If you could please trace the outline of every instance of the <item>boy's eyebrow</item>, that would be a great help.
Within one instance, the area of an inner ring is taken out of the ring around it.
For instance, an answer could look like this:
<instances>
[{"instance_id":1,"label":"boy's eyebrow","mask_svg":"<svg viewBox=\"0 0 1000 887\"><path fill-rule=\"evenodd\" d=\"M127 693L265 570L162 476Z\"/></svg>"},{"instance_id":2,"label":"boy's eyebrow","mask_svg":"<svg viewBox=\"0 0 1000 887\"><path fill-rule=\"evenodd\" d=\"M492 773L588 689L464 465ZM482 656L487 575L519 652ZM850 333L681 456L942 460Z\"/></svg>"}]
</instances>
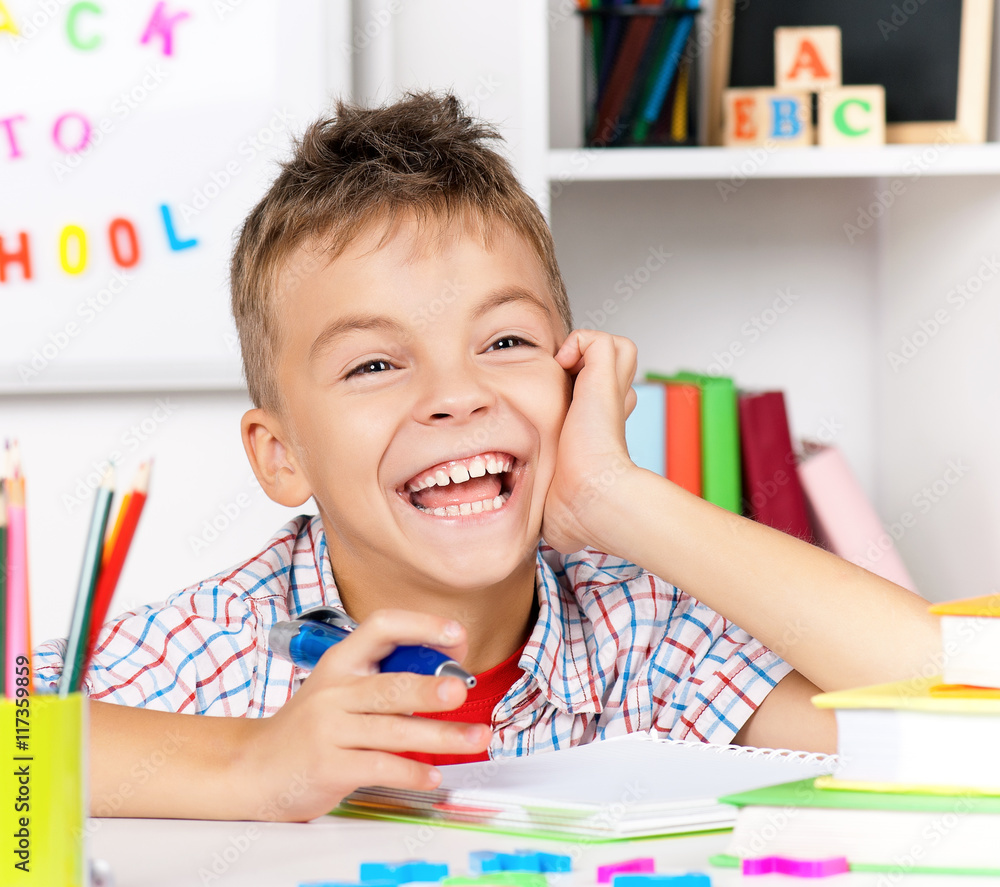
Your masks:
<instances>
[{"instance_id":1,"label":"boy's eyebrow","mask_svg":"<svg viewBox=\"0 0 1000 887\"><path fill-rule=\"evenodd\" d=\"M544 300L540 298L532 292L517 285L510 285L495 290L477 306L472 315L473 319L479 319L496 308L511 302L527 302L542 313L548 318L551 318L551 310Z\"/></svg>"},{"instance_id":2,"label":"boy's eyebrow","mask_svg":"<svg viewBox=\"0 0 1000 887\"><path fill-rule=\"evenodd\" d=\"M314 360L339 337L349 332L370 330L400 335L405 335L405 329L402 324L387 316L368 314L357 314L338 319L327 325L314 341L309 351L309 361ZM530 291L515 285L502 287L492 292L472 311L472 317L477 320L499 307L512 302L525 302L546 316L551 318L551 311L545 301Z\"/></svg>"},{"instance_id":3,"label":"boy's eyebrow","mask_svg":"<svg viewBox=\"0 0 1000 887\"><path fill-rule=\"evenodd\" d=\"M334 321L327 325L314 341L309 351L309 361L313 360L333 343L335 339L349 332L364 330L371 330L401 335L405 332L402 325L393 319L379 315L352 315Z\"/></svg>"}]
</instances>

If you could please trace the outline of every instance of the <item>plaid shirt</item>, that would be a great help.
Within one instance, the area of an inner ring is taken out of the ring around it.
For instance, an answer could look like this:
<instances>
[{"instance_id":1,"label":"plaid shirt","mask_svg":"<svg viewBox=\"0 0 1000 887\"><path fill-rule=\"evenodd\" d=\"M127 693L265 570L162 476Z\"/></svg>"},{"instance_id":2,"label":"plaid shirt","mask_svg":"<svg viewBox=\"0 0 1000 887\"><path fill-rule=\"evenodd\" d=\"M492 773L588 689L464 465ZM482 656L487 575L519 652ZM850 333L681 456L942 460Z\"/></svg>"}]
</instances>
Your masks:
<instances>
[{"instance_id":1,"label":"plaid shirt","mask_svg":"<svg viewBox=\"0 0 1000 887\"><path fill-rule=\"evenodd\" d=\"M791 666L735 625L670 584L626 561L588 549L566 556L541 543L535 564L540 614L518 664L524 672L493 711L492 757L513 756L565 747L636 731L651 731L663 736L727 743ZM320 517L299 516L281 529L260 554L243 564L170 597L166 602L128 612L103 627L92 667L85 678L85 692L93 699L170 711L225 716L270 716L285 704L309 672L269 653L267 642L269 627L319 605L341 607ZM62 669L65 639L43 643L33 652L37 687L55 686Z\"/></svg>"}]
</instances>

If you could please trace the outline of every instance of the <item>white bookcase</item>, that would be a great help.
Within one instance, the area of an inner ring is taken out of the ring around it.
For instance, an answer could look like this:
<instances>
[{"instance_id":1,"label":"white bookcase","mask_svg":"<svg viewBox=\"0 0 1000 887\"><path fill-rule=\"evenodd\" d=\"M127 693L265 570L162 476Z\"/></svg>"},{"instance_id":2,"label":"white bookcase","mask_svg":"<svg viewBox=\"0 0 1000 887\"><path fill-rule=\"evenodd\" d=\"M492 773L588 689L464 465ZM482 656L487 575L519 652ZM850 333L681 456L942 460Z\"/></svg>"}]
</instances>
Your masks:
<instances>
[{"instance_id":1,"label":"white bookcase","mask_svg":"<svg viewBox=\"0 0 1000 887\"><path fill-rule=\"evenodd\" d=\"M901 145L855 151L812 148L769 153L717 148L659 149L581 149L581 29L573 0L520 0L502 6L451 0L423 0L409 4L382 33L381 66L369 67L355 80L360 95L380 98L404 86L451 86L480 113L500 123L523 181L549 216L578 324L625 334L639 345L640 371L690 368L728 373L743 387L784 389L795 435L829 440L842 448L874 502L923 593L933 600L986 592L1000 586L1000 459L1000 277L986 280L1000 236L1000 145ZM960 306L954 289L972 278L978 293ZM380 0L361 0L355 14L370 17ZM890 365L889 352L913 354Z\"/></svg>"}]
</instances>

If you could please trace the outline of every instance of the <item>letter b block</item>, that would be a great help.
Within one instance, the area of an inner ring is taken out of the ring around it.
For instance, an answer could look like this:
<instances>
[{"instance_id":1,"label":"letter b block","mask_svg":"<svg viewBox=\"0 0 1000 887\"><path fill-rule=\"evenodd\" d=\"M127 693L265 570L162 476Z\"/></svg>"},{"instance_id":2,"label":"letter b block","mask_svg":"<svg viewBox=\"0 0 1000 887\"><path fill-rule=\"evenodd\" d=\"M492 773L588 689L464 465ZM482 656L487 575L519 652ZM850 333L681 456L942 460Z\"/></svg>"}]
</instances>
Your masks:
<instances>
[{"instance_id":1,"label":"letter b block","mask_svg":"<svg viewBox=\"0 0 1000 887\"><path fill-rule=\"evenodd\" d=\"M818 133L820 146L881 145L885 143L885 91L882 85L846 86L834 89L823 90L819 95Z\"/></svg>"},{"instance_id":2,"label":"letter b block","mask_svg":"<svg viewBox=\"0 0 1000 887\"><path fill-rule=\"evenodd\" d=\"M800 90L817 91L822 88L841 86L841 32L839 27L833 26L819 27L784 27L775 29L775 85L780 90Z\"/></svg>"},{"instance_id":3,"label":"letter b block","mask_svg":"<svg viewBox=\"0 0 1000 887\"><path fill-rule=\"evenodd\" d=\"M723 145L731 147L749 147L772 143L778 146L804 146L813 144L814 136L811 114L811 101L809 93L794 91L785 91L768 88L725 89L723 99Z\"/></svg>"}]
</instances>

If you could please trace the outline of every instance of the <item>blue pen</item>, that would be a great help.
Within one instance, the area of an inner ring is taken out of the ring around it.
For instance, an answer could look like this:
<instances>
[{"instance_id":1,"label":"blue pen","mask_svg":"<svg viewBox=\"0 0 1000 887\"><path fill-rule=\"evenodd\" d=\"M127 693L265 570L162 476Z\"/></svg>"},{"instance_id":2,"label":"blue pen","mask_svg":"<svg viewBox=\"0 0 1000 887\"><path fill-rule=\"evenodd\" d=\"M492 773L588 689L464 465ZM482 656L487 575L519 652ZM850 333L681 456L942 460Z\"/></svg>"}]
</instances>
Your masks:
<instances>
[{"instance_id":1,"label":"blue pen","mask_svg":"<svg viewBox=\"0 0 1000 887\"><path fill-rule=\"evenodd\" d=\"M342 624L336 625L310 618L304 613L304 619L274 623L269 632L269 646L274 653L304 668L314 668L324 652L350 635L351 630ZM430 647L418 645L405 645L397 647L390 655L379 661L380 672L407 672L425 675L459 677L469 689L476 685L476 678L468 673L456 662L444 654Z\"/></svg>"}]
</instances>

